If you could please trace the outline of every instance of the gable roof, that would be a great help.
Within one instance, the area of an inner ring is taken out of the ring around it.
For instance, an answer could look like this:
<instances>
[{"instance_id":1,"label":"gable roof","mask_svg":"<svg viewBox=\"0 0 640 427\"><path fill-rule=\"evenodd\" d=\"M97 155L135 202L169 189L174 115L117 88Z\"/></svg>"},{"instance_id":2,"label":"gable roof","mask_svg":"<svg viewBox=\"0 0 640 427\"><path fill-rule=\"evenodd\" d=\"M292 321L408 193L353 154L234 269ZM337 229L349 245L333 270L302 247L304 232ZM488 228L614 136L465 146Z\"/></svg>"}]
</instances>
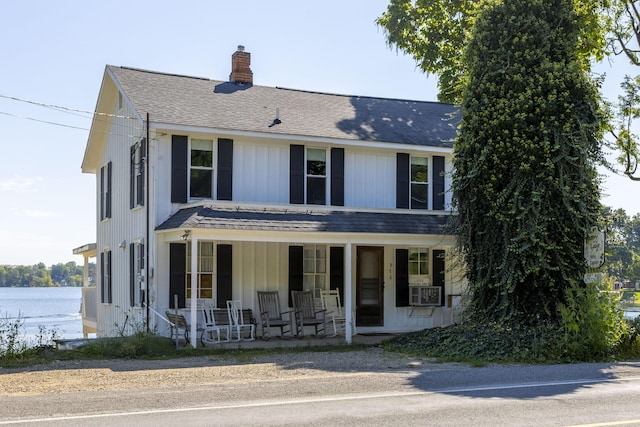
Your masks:
<instances>
[{"instance_id":1,"label":"gable roof","mask_svg":"<svg viewBox=\"0 0 640 427\"><path fill-rule=\"evenodd\" d=\"M156 230L170 230L184 228L221 229L254 231L355 233L408 234L439 235L446 234L456 217L449 215L429 215L398 213L330 211L296 211L285 209L258 209L194 206L181 209L156 228Z\"/></svg>"},{"instance_id":2,"label":"gable roof","mask_svg":"<svg viewBox=\"0 0 640 427\"><path fill-rule=\"evenodd\" d=\"M267 134L369 141L441 147L452 147L458 121L455 106L443 103L354 96L349 96L227 82L150 71L124 67L107 66L107 72L113 76L141 117L149 113L151 122L167 125L208 128L220 130L263 133Z\"/></svg>"}]
</instances>

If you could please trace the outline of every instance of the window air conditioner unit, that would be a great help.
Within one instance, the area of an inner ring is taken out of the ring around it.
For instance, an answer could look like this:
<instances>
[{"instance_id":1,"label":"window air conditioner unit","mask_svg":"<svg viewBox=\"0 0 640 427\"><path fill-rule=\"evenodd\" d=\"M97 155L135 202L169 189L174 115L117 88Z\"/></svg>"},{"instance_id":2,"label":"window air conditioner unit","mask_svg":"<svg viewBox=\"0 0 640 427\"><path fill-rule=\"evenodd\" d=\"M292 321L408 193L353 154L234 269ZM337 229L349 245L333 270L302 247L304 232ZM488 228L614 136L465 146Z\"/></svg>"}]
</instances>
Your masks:
<instances>
[{"instance_id":1,"label":"window air conditioner unit","mask_svg":"<svg viewBox=\"0 0 640 427\"><path fill-rule=\"evenodd\" d=\"M410 306L441 306L441 287L434 286L414 285L410 285Z\"/></svg>"}]
</instances>

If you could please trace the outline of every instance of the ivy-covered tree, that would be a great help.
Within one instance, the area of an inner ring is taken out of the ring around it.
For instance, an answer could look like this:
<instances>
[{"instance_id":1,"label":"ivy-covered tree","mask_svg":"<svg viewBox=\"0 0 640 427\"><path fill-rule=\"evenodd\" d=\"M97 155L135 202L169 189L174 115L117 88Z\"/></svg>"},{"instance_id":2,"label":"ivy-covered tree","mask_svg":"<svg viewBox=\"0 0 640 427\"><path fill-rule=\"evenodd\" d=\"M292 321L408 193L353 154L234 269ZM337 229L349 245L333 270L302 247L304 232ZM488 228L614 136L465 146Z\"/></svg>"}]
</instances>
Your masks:
<instances>
[{"instance_id":1,"label":"ivy-covered tree","mask_svg":"<svg viewBox=\"0 0 640 427\"><path fill-rule=\"evenodd\" d=\"M483 321L534 321L557 317L556 307L572 284L582 280L584 272L583 244L586 233L597 221L600 209L596 161L601 160L600 143L603 127L597 86L587 74L580 47L583 42L580 17L572 0L507 0L486 3L478 14L462 60L466 67L467 79L462 96L462 120L454 151L453 192L459 220L458 240L466 265L471 297L467 313Z\"/></svg>"}]
</instances>

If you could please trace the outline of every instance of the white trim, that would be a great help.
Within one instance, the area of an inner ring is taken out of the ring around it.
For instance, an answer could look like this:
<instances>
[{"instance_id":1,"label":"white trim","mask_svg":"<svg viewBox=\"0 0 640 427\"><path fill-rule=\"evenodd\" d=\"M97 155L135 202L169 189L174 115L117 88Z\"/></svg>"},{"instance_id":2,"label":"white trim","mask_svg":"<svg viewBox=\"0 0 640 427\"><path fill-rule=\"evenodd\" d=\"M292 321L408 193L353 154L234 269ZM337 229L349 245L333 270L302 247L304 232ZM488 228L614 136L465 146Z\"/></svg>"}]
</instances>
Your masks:
<instances>
[{"instance_id":1,"label":"white trim","mask_svg":"<svg viewBox=\"0 0 640 427\"><path fill-rule=\"evenodd\" d=\"M150 122L150 129L170 134L175 133L195 133L214 134L224 136L237 136L255 139L272 139L290 142L300 142L306 144L326 144L330 146L380 148L406 152L426 152L452 154L454 148L425 145L409 144L400 143L356 140L325 137L304 136L293 134L286 134L259 132L212 128L176 125L168 123Z\"/></svg>"}]
</instances>

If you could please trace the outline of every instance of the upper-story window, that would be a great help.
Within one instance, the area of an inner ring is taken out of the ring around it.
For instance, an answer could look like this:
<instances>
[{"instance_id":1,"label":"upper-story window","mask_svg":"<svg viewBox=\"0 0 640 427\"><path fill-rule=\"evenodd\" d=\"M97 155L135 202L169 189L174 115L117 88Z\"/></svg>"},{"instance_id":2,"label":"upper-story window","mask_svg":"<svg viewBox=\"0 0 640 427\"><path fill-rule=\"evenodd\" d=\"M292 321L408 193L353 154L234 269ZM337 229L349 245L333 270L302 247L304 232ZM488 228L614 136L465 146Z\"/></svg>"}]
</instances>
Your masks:
<instances>
[{"instance_id":1,"label":"upper-story window","mask_svg":"<svg viewBox=\"0 0 640 427\"><path fill-rule=\"evenodd\" d=\"M411 156L410 171L410 200L411 202L410 209L429 209L428 196L428 157L423 157Z\"/></svg>"},{"instance_id":2,"label":"upper-story window","mask_svg":"<svg viewBox=\"0 0 640 427\"><path fill-rule=\"evenodd\" d=\"M190 198L213 198L213 179L214 175L213 160L213 140L191 139L190 168Z\"/></svg>"},{"instance_id":3,"label":"upper-story window","mask_svg":"<svg viewBox=\"0 0 640 427\"><path fill-rule=\"evenodd\" d=\"M326 189L327 173L327 167L326 150L324 149L307 148L306 153L306 204L326 205L326 201L327 187Z\"/></svg>"}]
</instances>

